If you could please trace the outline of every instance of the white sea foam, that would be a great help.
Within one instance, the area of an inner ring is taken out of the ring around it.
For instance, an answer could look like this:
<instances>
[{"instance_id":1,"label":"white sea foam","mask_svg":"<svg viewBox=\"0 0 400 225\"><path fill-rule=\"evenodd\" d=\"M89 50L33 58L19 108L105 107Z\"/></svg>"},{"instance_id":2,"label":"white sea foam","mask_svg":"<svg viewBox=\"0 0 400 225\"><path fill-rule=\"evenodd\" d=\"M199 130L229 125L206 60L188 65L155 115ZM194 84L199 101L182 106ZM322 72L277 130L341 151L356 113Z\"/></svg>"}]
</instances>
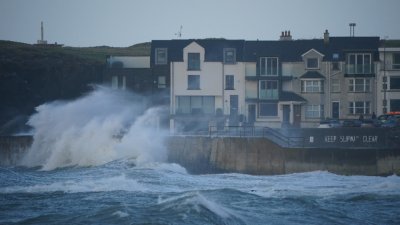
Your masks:
<instances>
[{"instance_id":1,"label":"white sea foam","mask_svg":"<svg viewBox=\"0 0 400 225\"><path fill-rule=\"evenodd\" d=\"M163 142L165 133L158 128L158 118L161 108L151 108L146 111L144 110L146 103L141 96L136 96L131 93L103 88L97 88L95 91L84 97L71 102L52 102L37 107L37 113L31 117L28 123L34 128L34 140L31 148L21 161L19 165L31 167L41 166L43 170L50 170L61 167L76 166L94 166L104 164L117 159L126 158L134 158L137 164L165 160L166 156Z\"/></svg>"},{"instance_id":2,"label":"white sea foam","mask_svg":"<svg viewBox=\"0 0 400 225\"><path fill-rule=\"evenodd\" d=\"M30 186L12 186L8 187L0 188L0 193L37 193L60 192L72 193L89 192L106 192L117 191L142 192L146 192L147 188L137 182L136 180L128 178L124 175L119 175L119 176L103 178L99 179L95 178L82 180L68 180L60 182L56 182L49 184L38 184Z\"/></svg>"},{"instance_id":3,"label":"white sea foam","mask_svg":"<svg viewBox=\"0 0 400 225\"><path fill-rule=\"evenodd\" d=\"M125 212L119 211L114 212L112 215L115 215L121 218L123 218L129 216L129 214Z\"/></svg>"}]
</instances>

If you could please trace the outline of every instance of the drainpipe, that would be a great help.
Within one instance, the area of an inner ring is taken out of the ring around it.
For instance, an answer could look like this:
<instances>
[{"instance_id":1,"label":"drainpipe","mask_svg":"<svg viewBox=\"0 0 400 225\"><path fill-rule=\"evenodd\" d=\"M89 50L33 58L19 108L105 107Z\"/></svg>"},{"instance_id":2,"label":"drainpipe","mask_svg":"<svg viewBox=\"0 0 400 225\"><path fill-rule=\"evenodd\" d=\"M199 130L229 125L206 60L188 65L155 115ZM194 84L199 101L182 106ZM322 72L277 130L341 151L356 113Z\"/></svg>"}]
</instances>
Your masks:
<instances>
[{"instance_id":1,"label":"drainpipe","mask_svg":"<svg viewBox=\"0 0 400 225\"><path fill-rule=\"evenodd\" d=\"M172 134L174 134L175 128L175 104L174 87L174 62L171 62L170 77L170 117L172 116L172 118L170 118L170 132Z\"/></svg>"}]
</instances>

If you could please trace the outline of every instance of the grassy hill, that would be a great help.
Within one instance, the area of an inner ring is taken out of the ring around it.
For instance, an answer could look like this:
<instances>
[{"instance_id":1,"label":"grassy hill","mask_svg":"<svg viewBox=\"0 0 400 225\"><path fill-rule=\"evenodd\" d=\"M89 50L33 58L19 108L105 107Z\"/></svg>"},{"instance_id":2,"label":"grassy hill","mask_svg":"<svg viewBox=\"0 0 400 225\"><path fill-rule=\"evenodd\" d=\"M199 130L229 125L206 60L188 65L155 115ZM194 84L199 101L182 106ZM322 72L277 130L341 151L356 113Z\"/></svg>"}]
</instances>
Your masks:
<instances>
[{"instance_id":1,"label":"grassy hill","mask_svg":"<svg viewBox=\"0 0 400 225\"><path fill-rule=\"evenodd\" d=\"M69 47L39 46L22 43L7 41L0 41L0 135L14 132L22 126L30 115L34 112L35 107L48 101L74 99L91 90L90 84L99 83L103 83L103 75L107 56L112 55L135 56L148 56L150 53L150 43L143 43L124 48L120 48L104 46L92 47Z\"/></svg>"}]
</instances>

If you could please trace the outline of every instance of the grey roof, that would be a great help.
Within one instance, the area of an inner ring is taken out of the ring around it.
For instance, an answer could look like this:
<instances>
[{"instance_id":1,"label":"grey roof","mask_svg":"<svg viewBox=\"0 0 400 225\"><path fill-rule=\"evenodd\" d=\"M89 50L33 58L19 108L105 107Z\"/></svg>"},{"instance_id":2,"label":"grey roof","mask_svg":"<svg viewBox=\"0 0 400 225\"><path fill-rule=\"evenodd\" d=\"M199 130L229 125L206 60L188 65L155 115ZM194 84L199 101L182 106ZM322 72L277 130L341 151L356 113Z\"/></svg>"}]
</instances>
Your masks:
<instances>
[{"instance_id":1,"label":"grey roof","mask_svg":"<svg viewBox=\"0 0 400 225\"><path fill-rule=\"evenodd\" d=\"M300 77L300 78L305 79L309 78L312 79L312 78L319 79L325 79L325 77L317 71L308 71L301 76Z\"/></svg>"},{"instance_id":2,"label":"grey roof","mask_svg":"<svg viewBox=\"0 0 400 225\"><path fill-rule=\"evenodd\" d=\"M252 41L238 40L216 39L189 39L167 40L153 40L151 44L151 63L154 64L154 53L156 48L168 48L168 62L173 61L183 61L183 49L193 41L205 48L205 61L223 61L223 48L236 48L236 61L253 62L258 62L260 57L279 57L280 62L297 62L302 61L302 55L308 51L314 49L324 55L323 61L332 61L334 60L345 61L345 54L349 52L371 52L375 61L379 60L379 55L378 50L380 43L379 37L330 37L328 44L325 44L323 39L296 40L288 41ZM334 59L332 54L337 54L338 58Z\"/></svg>"},{"instance_id":3,"label":"grey roof","mask_svg":"<svg viewBox=\"0 0 400 225\"><path fill-rule=\"evenodd\" d=\"M291 101L306 102L306 100L300 96L295 93L287 91L282 91L279 99L281 101Z\"/></svg>"}]
</instances>

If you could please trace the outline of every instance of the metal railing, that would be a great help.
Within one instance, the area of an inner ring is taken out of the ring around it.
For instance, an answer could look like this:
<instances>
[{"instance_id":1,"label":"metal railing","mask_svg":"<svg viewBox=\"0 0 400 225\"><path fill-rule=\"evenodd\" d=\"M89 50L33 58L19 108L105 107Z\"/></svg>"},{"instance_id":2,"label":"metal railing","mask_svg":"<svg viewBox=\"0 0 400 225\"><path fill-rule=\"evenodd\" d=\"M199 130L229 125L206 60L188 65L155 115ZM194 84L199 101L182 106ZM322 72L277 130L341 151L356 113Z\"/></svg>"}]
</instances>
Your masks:
<instances>
[{"instance_id":1,"label":"metal railing","mask_svg":"<svg viewBox=\"0 0 400 225\"><path fill-rule=\"evenodd\" d=\"M283 147L304 147L305 143L304 141L304 137L296 136L289 136L279 131L279 129L275 129L267 127L245 126L225 126L221 127L213 126L209 126L209 137L259 137L266 138Z\"/></svg>"}]
</instances>

